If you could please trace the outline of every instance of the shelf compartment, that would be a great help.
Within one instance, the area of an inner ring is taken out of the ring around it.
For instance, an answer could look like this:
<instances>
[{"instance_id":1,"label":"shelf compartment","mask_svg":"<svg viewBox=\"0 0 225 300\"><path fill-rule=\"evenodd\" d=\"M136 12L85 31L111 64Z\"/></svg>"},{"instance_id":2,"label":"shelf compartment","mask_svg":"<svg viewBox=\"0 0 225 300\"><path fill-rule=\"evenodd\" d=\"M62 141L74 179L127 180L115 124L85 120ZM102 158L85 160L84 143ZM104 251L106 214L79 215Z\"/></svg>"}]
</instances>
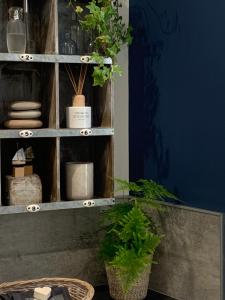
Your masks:
<instances>
[{"instance_id":1,"label":"shelf compartment","mask_svg":"<svg viewBox=\"0 0 225 300\"><path fill-rule=\"evenodd\" d=\"M0 88L1 92L0 99L0 128L4 128L3 124L8 118L9 105L11 101L20 100L34 100L42 102L42 115L40 118L43 122L43 127L48 128L56 128L56 97L57 93L56 84L56 65L52 64L47 65L43 64L28 64L19 62L21 63L0 63L0 74L1 78L0 83Z\"/></svg>"},{"instance_id":2,"label":"shelf compartment","mask_svg":"<svg viewBox=\"0 0 225 300\"><path fill-rule=\"evenodd\" d=\"M92 127L100 127L113 128L113 123L112 121L113 117L113 106L112 83L108 82L102 87L93 87L92 84L93 79L92 78L93 66L89 65L87 76L84 87L84 94L86 98L86 106L92 106ZM74 91L65 68L65 65L60 65L59 68L59 118L60 128L66 128L66 107L71 106L72 104L72 98L74 95ZM80 65L70 65L71 69L75 74L79 74Z\"/></svg>"},{"instance_id":3,"label":"shelf compartment","mask_svg":"<svg viewBox=\"0 0 225 300\"><path fill-rule=\"evenodd\" d=\"M57 1L53 0L41 0L39 1L29 1L29 6L31 25L31 33L35 42L36 48L36 53L57 53L58 41L57 26L58 22L57 7ZM10 6L15 6L15 1L2 0L0 3L0 38L1 42L0 47L0 52L7 53L6 30L7 23L8 17L8 10ZM16 5L23 7L23 1L21 0L16 2Z\"/></svg>"},{"instance_id":4,"label":"shelf compartment","mask_svg":"<svg viewBox=\"0 0 225 300\"><path fill-rule=\"evenodd\" d=\"M34 139L24 140L18 139L6 139L1 141L1 160L2 178L1 182L2 186L2 205L7 205L6 200L6 195L5 184L6 176L12 174L12 166L11 161L18 148L25 148L29 146L32 146L34 153L35 158L33 164L34 169L34 173L39 175L41 179L42 185L43 195L42 199L51 202L57 201L59 196L58 191L57 178L59 178L58 170L57 165L57 139L53 138L44 139L38 138L40 139Z\"/></svg>"},{"instance_id":5,"label":"shelf compartment","mask_svg":"<svg viewBox=\"0 0 225 300\"><path fill-rule=\"evenodd\" d=\"M60 160L61 167L60 168L60 178L61 199L66 201L66 185L65 166L66 162L94 162L94 198L113 198L113 164L113 154L112 156L113 148L113 138L109 136L101 136L103 137L96 136L98 137L74 138L61 138L60 147L60 151L61 155Z\"/></svg>"},{"instance_id":6,"label":"shelf compartment","mask_svg":"<svg viewBox=\"0 0 225 300\"><path fill-rule=\"evenodd\" d=\"M39 204L40 209L39 212L49 211L60 210L75 209L84 208L83 201L83 200L79 201L64 201L52 203L45 203ZM27 206L23 205L19 205L21 206L0 206L0 215L15 214L24 213L28 213ZM105 198L101 199L94 199L95 203L95 207L102 207L112 205L116 204L115 203L115 199L113 198Z\"/></svg>"}]
</instances>

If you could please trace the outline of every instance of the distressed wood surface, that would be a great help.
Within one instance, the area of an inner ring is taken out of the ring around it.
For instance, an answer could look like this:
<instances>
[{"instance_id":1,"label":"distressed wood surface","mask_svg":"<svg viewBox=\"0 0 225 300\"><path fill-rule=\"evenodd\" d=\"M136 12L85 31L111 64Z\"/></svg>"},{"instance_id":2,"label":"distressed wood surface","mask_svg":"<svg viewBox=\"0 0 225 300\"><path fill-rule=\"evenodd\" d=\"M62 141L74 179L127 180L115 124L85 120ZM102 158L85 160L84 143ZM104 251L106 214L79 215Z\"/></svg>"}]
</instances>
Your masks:
<instances>
[{"instance_id":1,"label":"distressed wood surface","mask_svg":"<svg viewBox=\"0 0 225 300\"><path fill-rule=\"evenodd\" d=\"M70 201L65 201L61 201L48 203L43 203L39 204L40 208L40 212L59 211L75 209L80 209L89 210L87 209L93 210L93 208L88 208L84 207L84 201L82 200ZM19 205L17 206L0 206L0 215L9 215L22 214L27 213L25 214L30 214L27 210L27 206L25 205ZM95 207L100 207L111 206L115 204L115 199L113 198L95 198L93 199L89 199L95 201ZM39 214L39 211L38 213L35 214Z\"/></svg>"},{"instance_id":2,"label":"distressed wood surface","mask_svg":"<svg viewBox=\"0 0 225 300\"><path fill-rule=\"evenodd\" d=\"M80 132L82 130L80 129L51 129L47 128L45 129L32 129L33 134L33 138L50 137L77 137L82 136ZM0 139L14 139L21 138L19 134L21 130L0 129ZM95 136L109 136L114 135L114 131L113 128L92 128L92 135Z\"/></svg>"},{"instance_id":3,"label":"distressed wood surface","mask_svg":"<svg viewBox=\"0 0 225 300\"><path fill-rule=\"evenodd\" d=\"M93 93L94 93L92 106L93 108L93 113L94 123L96 126L109 127L113 127L113 102L114 98L112 96L112 82L108 82L102 87L104 88L95 87Z\"/></svg>"},{"instance_id":4,"label":"distressed wood surface","mask_svg":"<svg viewBox=\"0 0 225 300\"><path fill-rule=\"evenodd\" d=\"M56 35L56 29L55 25L56 21L55 19L56 15L56 1L54 0L46 0L43 5L43 9L41 15L41 52L46 54L51 53L56 53L56 39L55 41Z\"/></svg>"},{"instance_id":5,"label":"distressed wood surface","mask_svg":"<svg viewBox=\"0 0 225 300\"><path fill-rule=\"evenodd\" d=\"M1 2L0 0L0 22L1 26L0 27L0 41L1 39L0 48L0 52L2 53L6 53L7 51L7 46L6 33L6 29L8 13L8 8L7 1L2 0Z\"/></svg>"},{"instance_id":6,"label":"distressed wood surface","mask_svg":"<svg viewBox=\"0 0 225 300\"><path fill-rule=\"evenodd\" d=\"M100 195L103 197L113 197L114 191L114 184L113 182L114 174L113 145L114 141L113 137L111 138L106 137L104 138L98 139L98 143L95 148L94 153L94 158L96 163L95 174L94 180L96 189L96 195Z\"/></svg>"},{"instance_id":7,"label":"distressed wood surface","mask_svg":"<svg viewBox=\"0 0 225 300\"><path fill-rule=\"evenodd\" d=\"M13 215L1 216L0 221L0 242L5 245L0 250L0 282L7 281L45 277L47 276L52 277L57 276L78 278L90 281L91 283L98 284L105 282L105 278L103 270L103 266L97 258L97 254L98 240L96 236L99 224L99 209L95 209L87 210L81 209L52 212L45 212L38 214L23 214L15 216Z\"/></svg>"},{"instance_id":8,"label":"distressed wood surface","mask_svg":"<svg viewBox=\"0 0 225 300\"><path fill-rule=\"evenodd\" d=\"M93 62L90 62L84 90L87 105L93 106L93 125L91 137L83 137L78 129L66 129L65 110L71 103L73 91L63 64L68 63L79 72L81 56L77 55L70 56L58 54L59 39L65 28L66 23L69 27L72 12L63 1L48 0L32 1L29 4L31 18L31 36L34 36L36 43L36 53L32 55L32 62L22 62L19 54L6 53L6 28L8 7L13 3L2 0L0 4L0 36L3 41L0 50L0 138L3 144L2 151L2 157L3 161L1 183L6 175L11 173L11 159L18 146L32 145L37 156L34 166L43 183L43 200L51 202L65 200L65 178L64 165L66 161L75 160L90 160L94 162L96 175L95 182L97 205L106 205L114 203L112 182L113 172L113 139L114 131L112 127L112 108L113 104L111 83L107 83L103 88L92 87ZM42 113L43 129L32 129L33 137L24 141L20 136L20 130L8 130L3 127L3 123L7 118L10 102L17 100L36 100L42 102ZM83 203L63 203L59 207L55 203L43 204L43 210L72 208L83 207ZM17 208L3 207L0 214L22 212L26 211L26 206ZM5 189L4 184L0 195L5 196ZM68 144L64 137L73 137ZM111 59L107 58L104 63L111 64Z\"/></svg>"},{"instance_id":9,"label":"distressed wood surface","mask_svg":"<svg viewBox=\"0 0 225 300\"><path fill-rule=\"evenodd\" d=\"M2 202L2 169L0 166L0 208L1 208ZM2 152L2 142L0 138L0 165L1 167L2 165L2 154L1 156Z\"/></svg>"},{"instance_id":10,"label":"distressed wood surface","mask_svg":"<svg viewBox=\"0 0 225 300\"><path fill-rule=\"evenodd\" d=\"M81 60L82 56L78 55L68 55L50 54L32 54L33 60L31 61L37 63L43 62L44 63L61 63L61 64L65 63L76 64L80 64L84 62ZM6 53L0 53L0 61L5 62L21 62L20 54ZM113 61L109 58L105 58L104 63L110 65ZM88 63L88 65L92 65L96 63L92 61ZM28 64L32 62L30 62L26 62Z\"/></svg>"}]
</instances>

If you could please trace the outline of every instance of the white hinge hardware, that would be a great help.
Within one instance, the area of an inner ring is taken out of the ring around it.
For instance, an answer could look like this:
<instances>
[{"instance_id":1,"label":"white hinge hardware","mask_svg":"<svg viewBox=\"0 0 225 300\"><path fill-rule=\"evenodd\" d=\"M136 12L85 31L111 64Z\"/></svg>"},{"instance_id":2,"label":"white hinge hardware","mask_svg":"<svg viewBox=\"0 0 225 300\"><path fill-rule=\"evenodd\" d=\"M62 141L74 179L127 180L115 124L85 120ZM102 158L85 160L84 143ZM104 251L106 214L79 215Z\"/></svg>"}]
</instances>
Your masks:
<instances>
[{"instance_id":1,"label":"white hinge hardware","mask_svg":"<svg viewBox=\"0 0 225 300\"><path fill-rule=\"evenodd\" d=\"M91 57L89 56L81 56L80 58L81 62L86 63L90 63L91 61Z\"/></svg>"},{"instance_id":2,"label":"white hinge hardware","mask_svg":"<svg viewBox=\"0 0 225 300\"><path fill-rule=\"evenodd\" d=\"M19 136L23 138L29 138L33 136L33 132L30 130L23 130L19 132Z\"/></svg>"},{"instance_id":3,"label":"white hinge hardware","mask_svg":"<svg viewBox=\"0 0 225 300\"><path fill-rule=\"evenodd\" d=\"M80 132L81 135L84 136L91 136L93 133L91 129L82 129Z\"/></svg>"},{"instance_id":4,"label":"white hinge hardware","mask_svg":"<svg viewBox=\"0 0 225 300\"><path fill-rule=\"evenodd\" d=\"M33 61L33 56L30 54L21 54L20 57L21 60L25 62L28 62Z\"/></svg>"},{"instance_id":5,"label":"white hinge hardware","mask_svg":"<svg viewBox=\"0 0 225 300\"><path fill-rule=\"evenodd\" d=\"M34 213L40 211L40 206L36 204L32 204L34 205L28 205L27 207L27 211L31 213Z\"/></svg>"},{"instance_id":6,"label":"white hinge hardware","mask_svg":"<svg viewBox=\"0 0 225 300\"><path fill-rule=\"evenodd\" d=\"M87 200L83 202L83 206L86 207L91 208L89 207L94 207L95 205L95 201L93 200Z\"/></svg>"}]
</instances>

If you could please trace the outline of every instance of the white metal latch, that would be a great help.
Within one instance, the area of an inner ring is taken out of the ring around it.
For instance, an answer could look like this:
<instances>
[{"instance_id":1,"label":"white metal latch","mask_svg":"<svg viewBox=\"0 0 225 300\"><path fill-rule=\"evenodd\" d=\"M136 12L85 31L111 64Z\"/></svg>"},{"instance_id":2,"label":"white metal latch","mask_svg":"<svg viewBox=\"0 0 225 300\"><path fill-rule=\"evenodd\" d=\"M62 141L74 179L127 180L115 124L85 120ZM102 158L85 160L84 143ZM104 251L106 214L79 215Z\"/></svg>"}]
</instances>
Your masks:
<instances>
[{"instance_id":1,"label":"white metal latch","mask_svg":"<svg viewBox=\"0 0 225 300\"><path fill-rule=\"evenodd\" d=\"M25 138L29 138L33 136L33 132L30 130L23 130L19 132L20 137Z\"/></svg>"},{"instance_id":2,"label":"white metal latch","mask_svg":"<svg viewBox=\"0 0 225 300\"><path fill-rule=\"evenodd\" d=\"M33 56L30 54L22 54L21 56L20 54L20 59L25 62L33 61Z\"/></svg>"},{"instance_id":3,"label":"white metal latch","mask_svg":"<svg viewBox=\"0 0 225 300\"><path fill-rule=\"evenodd\" d=\"M95 201L93 200L87 200L83 202L83 206L86 207L91 208L89 207L94 207L95 205Z\"/></svg>"},{"instance_id":4,"label":"white metal latch","mask_svg":"<svg viewBox=\"0 0 225 300\"><path fill-rule=\"evenodd\" d=\"M89 56L81 56L80 59L83 63L90 63L91 61L91 57Z\"/></svg>"},{"instance_id":5,"label":"white metal latch","mask_svg":"<svg viewBox=\"0 0 225 300\"><path fill-rule=\"evenodd\" d=\"M27 211L31 213L37 212L40 211L40 206L36 204L31 205L27 206Z\"/></svg>"},{"instance_id":6,"label":"white metal latch","mask_svg":"<svg viewBox=\"0 0 225 300\"><path fill-rule=\"evenodd\" d=\"M88 136L92 135L92 130L90 129L82 129L80 132L80 134L84 136Z\"/></svg>"}]
</instances>

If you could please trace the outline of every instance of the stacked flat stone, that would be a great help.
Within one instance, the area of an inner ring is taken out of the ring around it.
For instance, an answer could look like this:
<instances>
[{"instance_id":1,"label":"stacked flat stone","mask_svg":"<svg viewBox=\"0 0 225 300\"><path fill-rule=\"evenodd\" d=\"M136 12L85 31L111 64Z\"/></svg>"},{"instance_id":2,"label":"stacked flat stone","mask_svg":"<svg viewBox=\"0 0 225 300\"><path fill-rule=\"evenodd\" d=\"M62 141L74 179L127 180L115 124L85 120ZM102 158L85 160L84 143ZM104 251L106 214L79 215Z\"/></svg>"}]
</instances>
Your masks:
<instances>
[{"instance_id":1,"label":"stacked flat stone","mask_svg":"<svg viewBox=\"0 0 225 300\"><path fill-rule=\"evenodd\" d=\"M4 126L7 128L13 129L32 128L39 128L43 125L42 121L38 119L41 115L41 111L40 110L41 106L41 102L31 101L15 101L10 104L10 111L8 112L9 120L5 121Z\"/></svg>"}]
</instances>

